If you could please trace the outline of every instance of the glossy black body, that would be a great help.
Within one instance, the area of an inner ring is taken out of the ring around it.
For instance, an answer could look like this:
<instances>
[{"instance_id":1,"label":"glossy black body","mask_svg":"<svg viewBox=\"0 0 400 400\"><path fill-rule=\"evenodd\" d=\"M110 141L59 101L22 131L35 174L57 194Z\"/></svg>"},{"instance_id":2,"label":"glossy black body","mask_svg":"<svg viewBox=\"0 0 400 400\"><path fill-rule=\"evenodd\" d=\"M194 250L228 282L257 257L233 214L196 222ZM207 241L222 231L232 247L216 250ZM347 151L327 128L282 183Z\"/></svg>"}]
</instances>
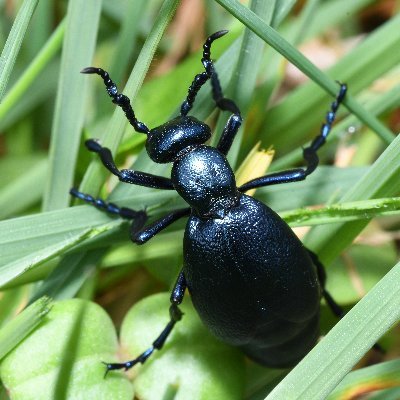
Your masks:
<instances>
[{"instance_id":1,"label":"glossy black body","mask_svg":"<svg viewBox=\"0 0 400 400\"><path fill-rule=\"evenodd\" d=\"M119 93L106 71L92 67L86 68L83 73L95 73L101 76L113 101L122 108L134 129L147 135L146 149L150 158L157 163L172 163L171 179L132 170L120 170L116 167L110 151L92 139L85 143L89 150L98 153L105 167L123 182L161 189L176 190L190 207L173 211L164 217L146 226L147 213L121 207L72 189L71 194L108 212L132 220L131 239L138 244L143 244L177 219L188 216L183 245L184 264L171 295L170 321L150 348L133 360L123 363L107 363L107 371L122 368L128 369L137 363L144 363L155 349L161 348L174 326L182 317L178 307L188 287L193 303L203 322L215 336L226 342L239 347L251 358L264 365L272 367L289 367L295 365L314 345L319 334L319 320L320 300L322 295L338 315L341 311L325 290L324 270L316 255L307 250L286 223L271 209L259 201L244 194L248 189L302 180L314 171L318 164L317 150L323 145L332 125L338 108L346 93L346 85L341 84L339 92L328 113L319 135L302 151L307 166L258 177L237 188L234 174L226 158L228 152L242 121L239 109L233 101L224 97L210 55L211 42L227 32L219 31L205 41L202 61L205 71L195 76L181 109L181 115L158 127L151 129L137 119L127 97ZM207 80L211 81L213 97L218 108L232 113L215 148L205 144L211 135L211 129L204 123L188 115L198 91Z\"/></svg>"},{"instance_id":2,"label":"glossy black body","mask_svg":"<svg viewBox=\"0 0 400 400\"><path fill-rule=\"evenodd\" d=\"M240 194L235 205L225 211L224 218L202 218L194 214L189 218L184 239L184 271L193 303L203 322L219 339L236 346L240 346L246 354L258 362L271 367L286 367L295 365L309 350L315 343L319 333L319 308L321 292L316 270L305 248L284 221L274 212L262 203L246 195Z\"/></svg>"},{"instance_id":3,"label":"glossy black body","mask_svg":"<svg viewBox=\"0 0 400 400\"><path fill-rule=\"evenodd\" d=\"M193 303L203 322L221 340L242 348L247 355L259 362L268 366L283 367L294 365L314 345L319 332L318 321L321 292L315 267L303 245L284 221L274 212L262 203L242 193L237 189L233 173L224 155L215 148L204 146L192 146L183 156L174 162L171 179L177 192L188 202L192 209L187 225L184 238L184 273Z\"/></svg>"}]
</instances>

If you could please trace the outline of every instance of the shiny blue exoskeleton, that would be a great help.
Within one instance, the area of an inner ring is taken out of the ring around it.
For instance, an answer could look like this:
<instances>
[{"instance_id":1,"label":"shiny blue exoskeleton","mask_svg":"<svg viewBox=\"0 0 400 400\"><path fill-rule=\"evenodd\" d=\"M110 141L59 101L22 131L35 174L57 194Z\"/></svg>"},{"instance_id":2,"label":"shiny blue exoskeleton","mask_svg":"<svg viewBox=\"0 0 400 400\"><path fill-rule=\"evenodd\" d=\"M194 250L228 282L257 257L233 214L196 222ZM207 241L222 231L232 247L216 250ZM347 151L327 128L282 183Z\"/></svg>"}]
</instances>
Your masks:
<instances>
[{"instance_id":1,"label":"shiny blue exoskeleton","mask_svg":"<svg viewBox=\"0 0 400 400\"><path fill-rule=\"evenodd\" d=\"M323 145L335 118L336 112L346 93L346 85L340 84L339 92L328 113L320 133L303 152L306 167L265 175L237 187L234 174L226 158L228 152L242 121L240 111L233 101L224 97L210 55L210 48L213 41L228 32L220 31L208 37L204 45L202 62L205 71L196 75L190 87L179 116L152 130L137 119L127 97L120 94L106 71L92 67L84 69L83 73L101 75L112 101L122 108L134 129L147 135L146 149L149 156L155 163L172 163L171 179L136 171L117 168L110 151L92 139L85 144L90 151L98 153L105 167L123 182L160 189L175 190L190 206L176 210L146 226L147 212L123 208L72 189L72 195L110 213L132 220L131 239L141 245L179 218L189 216L184 237L184 264L171 295L170 321L150 347L135 359L124 363L106 363L107 371L123 368L128 369L137 363L144 363L154 350L161 348L174 326L182 317L179 307L186 289L190 292L194 306L206 326L220 339L240 348L252 359L266 366L281 367L293 366L313 347L319 334L319 320L320 300L323 296L336 314L340 316L341 310L326 291L324 269L315 254L306 249L288 226L275 212L259 201L244 194L247 190L269 185L304 180L318 165L317 150ZM209 126L188 114L199 90L210 79L213 97L218 108L232 113L215 148L205 144L212 135Z\"/></svg>"}]
</instances>

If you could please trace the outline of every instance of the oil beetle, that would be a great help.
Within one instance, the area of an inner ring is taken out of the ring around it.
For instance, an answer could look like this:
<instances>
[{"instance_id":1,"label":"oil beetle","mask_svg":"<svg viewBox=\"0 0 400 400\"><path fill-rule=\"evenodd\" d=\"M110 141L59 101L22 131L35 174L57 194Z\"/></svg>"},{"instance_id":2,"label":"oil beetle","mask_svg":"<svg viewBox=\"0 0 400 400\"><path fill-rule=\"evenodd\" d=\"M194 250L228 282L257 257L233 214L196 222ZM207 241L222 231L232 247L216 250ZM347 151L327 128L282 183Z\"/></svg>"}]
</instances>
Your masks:
<instances>
[{"instance_id":1,"label":"oil beetle","mask_svg":"<svg viewBox=\"0 0 400 400\"><path fill-rule=\"evenodd\" d=\"M117 168L110 151L93 139L86 141L86 147L99 155L104 166L122 182L159 189L176 190L189 206L175 211L146 226L147 212L118 207L72 188L70 194L111 214L132 220L130 235L133 242L143 244L169 225L183 217L188 217L183 243L184 263L171 294L170 321L150 347L135 359L124 363L106 363L107 371L118 369L128 369L139 363L144 363L155 349L161 349L173 328L182 316L179 306L188 287L192 301L203 322L215 336L228 343L241 348L246 355L260 364L271 367L289 367L295 365L314 345L319 334L320 301L323 296L334 313L340 316L342 311L325 289L325 272L316 255L304 247L286 223L270 208L244 193L248 190L265 186L303 180L315 170L318 164L317 150L325 143L339 106L345 96L347 87L341 83L338 94L327 113L319 134L303 152L306 167L273 173L257 178L237 187L234 174L227 161L226 156L242 122L240 110L232 100L224 97L210 54L212 42L227 33L225 29L209 36L204 43L202 61L205 71L196 75L180 110L180 115L159 127L150 129L136 118L128 97L120 93L106 71L95 67L84 68L83 73L100 75L113 102L123 110L128 120L136 131L147 135L146 149L149 156L155 163L172 163L171 179L138 171ZM212 95L217 107L231 113L216 148L204 144L211 136L210 127L189 114L199 90L209 80L211 81Z\"/></svg>"}]
</instances>

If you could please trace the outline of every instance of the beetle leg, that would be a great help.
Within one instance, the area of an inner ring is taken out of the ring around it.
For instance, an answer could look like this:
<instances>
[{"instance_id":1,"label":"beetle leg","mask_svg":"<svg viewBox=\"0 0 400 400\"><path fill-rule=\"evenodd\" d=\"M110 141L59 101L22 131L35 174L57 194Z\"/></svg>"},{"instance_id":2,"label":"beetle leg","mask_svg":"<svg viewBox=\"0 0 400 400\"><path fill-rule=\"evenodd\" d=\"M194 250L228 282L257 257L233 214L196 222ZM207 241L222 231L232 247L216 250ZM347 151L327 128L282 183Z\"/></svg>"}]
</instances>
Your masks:
<instances>
[{"instance_id":1,"label":"beetle leg","mask_svg":"<svg viewBox=\"0 0 400 400\"><path fill-rule=\"evenodd\" d=\"M167 178L138 171L126 169L119 170L116 166L111 153L109 149L100 145L96 140L90 139L85 142L85 144L88 150L99 154L101 160L103 164L110 172L118 177L121 182L159 189L175 190L174 189L172 182L169 178Z\"/></svg>"},{"instance_id":2,"label":"beetle leg","mask_svg":"<svg viewBox=\"0 0 400 400\"><path fill-rule=\"evenodd\" d=\"M171 303L169 310L170 320L164 329L148 349L134 359L123 363L104 363L106 367L105 377L109 371L120 369L128 370L138 363L142 364L153 354L154 350L160 350L163 346L169 335L177 322L181 320L183 314L178 306L182 302L187 285L183 270L182 270L179 275L172 291L170 299Z\"/></svg>"},{"instance_id":3,"label":"beetle leg","mask_svg":"<svg viewBox=\"0 0 400 400\"><path fill-rule=\"evenodd\" d=\"M217 149L225 155L227 155L228 152L239 129L241 125L242 121L240 114L233 114L228 120L225 126L217 147Z\"/></svg>"},{"instance_id":4,"label":"beetle leg","mask_svg":"<svg viewBox=\"0 0 400 400\"><path fill-rule=\"evenodd\" d=\"M179 219L190 214L191 208L189 207L175 210L145 227L144 225L148 218L146 211L137 211L130 208L120 207L113 203L108 203L100 198L95 198L88 194L83 193L74 188L69 191L71 195L94 206L102 211L115 215L117 215L125 219L133 220L130 231L131 240L137 244L141 244L145 243L161 231Z\"/></svg>"},{"instance_id":5,"label":"beetle leg","mask_svg":"<svg viewBox=\"0 0 400 400\"><path fill-rule=\"evenodd\" d=\"M311 174L316 168L319 162L317 154L318 149L324 145L327 137L330 132L331 128L336 116L336 113L346 94L347 90L347 85L345 84L339 83L340 87L339 92L334 102L331 103L331 109L327 112L326 116L325 121L321 127L320 134L314 139L309 147L303 149L303 157L307 163L307 167L305 171L306 175Z\"/></svg>"},{"instance_id":6,"label":"beetle leg","mask_svg":"<svg viewBox=\"0 0 400 400\"><path fill-rule=\"evenodd\" d=\"M144 224L147 219L147 215L145 211L137 211L130 208L120 207L113 203L109 203L100 198L95 198L88 194L83 193L74 188L70 189L70 194L75 197L92 205L101 210L111 214L116 215L128 220L132 219L136 221L142 221L138 229L142 228Z\"/></svg>"},{"instance_id":7,"label":"beetle leg","mask_svg":"<svg viewBox=\"0 0 400 400\"><path fill-rule=\"evenodd\" d=\"M327 304L333 313L335 315L339 318L343 317L345 313L341 306L338 304L336 302L330 294L325 288L326 284L326 274L324 265L322 264L317 255L317 254L308 249L307 248L308 253L314 264L317 270L318 279L320 283L322 289L321 293L325 300Z\"/></svg>"},{"instance_id":8,"label":"beetle leg","mask_svg":"<svg viewBox=\"0 0 400 400\"><path fill-rule=\"evenodd\" d=\"M318 280L320 281L321 286L322 290L322 294L327 304L335 316L340 319L344 317L345 313L342 307L338 304L336 302L331 295L325 288L326 282L326 274L324 265L322 264L317 255L317 254L308 249L307 250L313 262L317 269ZM379 343L375 343L372 348L381 354L385 354L385 351Z\"/></svg>"},{"instance_id":9,"label":"beetle leg","mask_svg":"<svg viewBox=\"0 0 400 400\"><path fill-rule=\"evenodd\" d=\"M118 93L117 87L110 77L107 71L100 68L92 67L87 67L82 70L81 73L88 74L96 74L100 76L103 80L107 91L112 100L117 106L121 107L125 114L129 122L137 132L142 133L149 134L149 128L142 122L138 121L132 108L130 103L130 99L126 96L122 94Z\"/></svg>"},{"instance_id":10,"label":"beetle leg","mask_svg":"<svg viewBox=\"0 0 400 400\"><path fill-rule=\"evenodd\" d=\"M242 122L242 119L240 111L238 107L234 101L230 99L224 97L217 73L214 68L212 63L210 60L210 66L205 66L208 64L203 63L207 70L208 67L211 72L211 82L212 88L213 98L216 103L217 107L223 111L227 111L232 113L225 126L220 139L216 147L220 151L225 155L227 154L240 127Z\"/></svg>"},{"instance_id":11,"label":"beetle leg","mask_svg":"<svg viewBox=\"0 0 400 400\"><path fill-rule=\"evenodd\" d=\"M331 103L331 107L326 116L326 121L322 126L319 134L312 142L309 146L303 149L303 157L307 164L306 168L299 168L270 174L251 180L238 188L240 192L244 192L248 190L260 187L277 184L304 180L309 175L318 167L319 159L317 153L318 149L323 146L332 127L338 109L345 96L347 89L347 84L340 84L339 92L334 102Z\"/></svg>"},{"instance_id":12,"label":"beetle leg","mask_svg":"<svg viewBox=\"0 0 400 400\"><path fill-rule=\"evenodd\" d=\"M164 229L174 222L181 218L190 214L191 208L187 207L186 208L175 210L163 217L155 221L151 224L143 228L143 227L138 228L132 225L131 232L131 240L138 244L142 244L146 242L153 237L162 230Z\"/></svg>"}]
</instances>

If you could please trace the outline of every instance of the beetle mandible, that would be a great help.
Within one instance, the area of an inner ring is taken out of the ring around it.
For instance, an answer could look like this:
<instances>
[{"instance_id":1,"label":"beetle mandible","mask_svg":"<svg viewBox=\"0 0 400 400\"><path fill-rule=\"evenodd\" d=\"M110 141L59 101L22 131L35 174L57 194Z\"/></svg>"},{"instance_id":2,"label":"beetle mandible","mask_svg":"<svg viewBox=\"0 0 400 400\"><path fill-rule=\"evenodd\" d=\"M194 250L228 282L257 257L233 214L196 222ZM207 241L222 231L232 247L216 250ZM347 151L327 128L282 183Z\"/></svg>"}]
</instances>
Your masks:
<instances>
[{"instance_id":1,"label":"beetle mandible","mask_svg":"<svg viewBox=\"0 0 400 400\"><path fill-rule=\"evenodd\" d=\"M319 134L303 152L306 167L273 173L257 178L237 187L234 174L226 157L242 121L241 112L233 100L224 97L210 54L212 42L228 32L223 30L209 36L204 43L202 62L205 71L196 75L181 106L180 115L163 125L150 129L136 118L128 97L120 93L107 72L100 68L86 67L81 73L100 75L113 102L123 110L129 122L136 131L147 135L146 149L149 156L155 163L172 163L171 179L138 171L117 168L110 150L91 139L86 141L86 147L99 155L104 166L122 182L159 189L174 190L188 203L189 207L175 210L162 218L146 226L147 212L117 206L71 188L72 195L109 213L132 220L130 234L133 242L143 244L169 225L183 217L188 217L183 243L184 263L171 294L170 321L149 348L133 360L122 363L106 363L107 371L117 369L128 369L138 363L144 363L155 349L161 349L173 328L182 316L179 306L188 287L193 303L203 322L215 336L232 345L240 347L246 355L257 362L270 367L289 367L295 365L314 345L319 334L320 301L323 296L336 315L340 316L342 311L325 289L325 272L316 255L307 249L288 226L275 212L259 201L245 194L248 190L265 186L303 180L315 170L319 162L317 151L326 141L339 106L346 94L347 86L341 83L338 94L327 113ZM209 79L212 83L212 96L218 108L231 113L216 148L204 144L211 136L210 127L192 116L188 116L199 90Z\"/></svg>"}]
</instances>

